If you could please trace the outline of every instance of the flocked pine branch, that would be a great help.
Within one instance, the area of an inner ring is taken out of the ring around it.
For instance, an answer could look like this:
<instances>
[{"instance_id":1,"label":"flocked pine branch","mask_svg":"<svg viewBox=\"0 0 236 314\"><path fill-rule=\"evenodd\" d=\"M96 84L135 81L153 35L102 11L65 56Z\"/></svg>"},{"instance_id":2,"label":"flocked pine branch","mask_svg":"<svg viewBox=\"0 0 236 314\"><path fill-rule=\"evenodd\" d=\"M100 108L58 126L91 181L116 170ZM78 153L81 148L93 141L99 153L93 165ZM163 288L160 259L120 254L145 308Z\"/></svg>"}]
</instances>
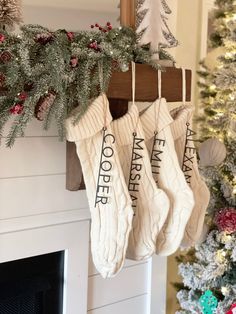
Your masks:
<instances>
[{"instance_id":1,"label":"flocked pine branch","mask_svg":"<svg viewBox=\"0 0 236 314\"><path fill-rule=\"evenodd\" d=\"M110 78L113 70L127 71L131 61L149 64L155 68L159 68L158 63L154 63L149 47L137 45L137 37L135 31L124 27L113 29L109 22L108 23L101 31L83 31L72 33L64 30L52 31L39 25L22 25L20 35L15 35L3 30L0 36L1 45L0 56L0 85L6 95L0 99L0 134L2 134L6 122L13 118L13 122L6 140L7 146L12 146L16 137L24 133L25 128L32 118L43 118L43 128L48 129L53 118L55 118L57 123L59 136L64 137L64 121L74 108L80 106L75 122L79 119L89 106L91 98L98 96L99 92L107 90ZM40 107L41 100L48 95L54 95L52 104L45 103ZM102 63L102 84L100 84L99 67ZM167 54L166 58L172 57Z\"/></svg>"}]
</instances>

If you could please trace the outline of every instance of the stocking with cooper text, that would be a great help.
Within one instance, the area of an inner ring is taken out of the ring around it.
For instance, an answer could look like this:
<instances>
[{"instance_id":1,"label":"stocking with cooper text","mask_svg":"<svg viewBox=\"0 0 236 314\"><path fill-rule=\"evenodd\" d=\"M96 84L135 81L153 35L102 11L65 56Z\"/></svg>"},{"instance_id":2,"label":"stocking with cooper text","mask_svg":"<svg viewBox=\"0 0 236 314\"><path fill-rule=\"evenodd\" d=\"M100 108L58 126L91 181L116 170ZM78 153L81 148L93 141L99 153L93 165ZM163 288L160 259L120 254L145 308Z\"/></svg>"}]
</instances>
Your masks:
<instances>
[{"instance_id":1,"label":"stocking with cooper text","mask_svg":"<svg viewBox=\"0 0 236 314\"><path fill-rule=\"evenodd\" d=\"M133 213L132 204L120 164L116 146L116 138L111 128L112 117L110 113L108 100L104 93L92 102L86 112L75 125L73 121L73 117L68 118L66 122L67 134L67 140L75 142L78 156L80 160L82 167L91 214L91 247L94 264L104 278L113 276L122 268L125 258L129 235L132 225Z\"/></svg>"}]
</instances>

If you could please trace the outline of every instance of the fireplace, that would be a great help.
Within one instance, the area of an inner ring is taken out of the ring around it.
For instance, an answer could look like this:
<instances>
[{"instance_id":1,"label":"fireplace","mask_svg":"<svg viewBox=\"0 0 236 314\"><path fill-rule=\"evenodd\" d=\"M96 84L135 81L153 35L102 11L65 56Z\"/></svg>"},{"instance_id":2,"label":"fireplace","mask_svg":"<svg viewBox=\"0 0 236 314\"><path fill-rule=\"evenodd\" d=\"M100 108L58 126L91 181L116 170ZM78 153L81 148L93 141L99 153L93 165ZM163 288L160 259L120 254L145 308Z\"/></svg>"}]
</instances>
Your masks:
<instances>
[{"instance_id":1,"label":"fireplace","mask_svg":"<svg viewBox=\"0 0 236 314\"><path fill-rule=\"evenodd\" d=\"M30 311L22 313L36 314L46 297L46 302L51 303L44 306L45 312L39 312L45 314L87 314L88 265L89 249L89 240L90 222L88 218L89 211L80 209L67 212L36 215L3 220L0 220L0 303L6 302L6 296L10 297L15 294L22 296L22 292L30 291L35 293L26 294L26 298L31 301L17 301L20 303L31 307ZM13 313L22 314L20 311L16 312L7 309L5 313L15 314ZM51 294L51 288L57 286L58 291ZM33 309L31 305L33 301L37 310ZM56 306L60 309L52 309L51 306ZM57 268L57 274L52 274ZM48 262L52 265L48 268ZM4 313L0 308L0 314ZM27 273L23 276L23 272Z\"/></svg>"},{"instance_id":2,"label":"fireplace","mask_svg":"<svg viewBox=\"0 0 236 314\"><path fill-rule=\"evenodd\" d=\"M51 253L13 261L0 264L0 314L63 314L63 296L64 274L64 251Z\"/></svg>"}]
</instances>

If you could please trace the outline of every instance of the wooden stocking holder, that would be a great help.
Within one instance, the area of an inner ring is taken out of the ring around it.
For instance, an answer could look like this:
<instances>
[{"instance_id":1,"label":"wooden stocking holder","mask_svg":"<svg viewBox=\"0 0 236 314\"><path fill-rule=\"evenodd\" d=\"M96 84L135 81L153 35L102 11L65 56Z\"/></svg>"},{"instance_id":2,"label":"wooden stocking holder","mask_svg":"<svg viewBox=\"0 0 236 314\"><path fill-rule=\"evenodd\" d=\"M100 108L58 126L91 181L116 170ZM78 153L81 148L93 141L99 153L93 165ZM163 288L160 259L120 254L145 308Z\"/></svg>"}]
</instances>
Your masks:
<instances>
[{"instance_id":1,"label":"wooden stocking holder","mask_svg":"<svg viewBox=\"0 0 236 314\"><path fill-rule=\"evenodd\" d=\"M110 105L110 110L114 119L116 119L124 115L128 109L128 103L132 98L132 76L131 69L126 72L113 72L107 94ZM142 102L150 102L154 101L159 97L158 92L158 71L154 70L151 66L143 64L136 64L135 91L135 100ZM67 142L66 157L66 189L73 191L85 189L80 162L76 153L76 148L75 143ZM166 98L167 102L175 102L182 101L182 70L173 67L166 67L164 72L162 72L162 97ZM135 0L120 0L121 21L121 25L133 27L135 26ZM186 70L186 100L190 102L191 96L191 70Z\"/></svg>"}]
</instances>

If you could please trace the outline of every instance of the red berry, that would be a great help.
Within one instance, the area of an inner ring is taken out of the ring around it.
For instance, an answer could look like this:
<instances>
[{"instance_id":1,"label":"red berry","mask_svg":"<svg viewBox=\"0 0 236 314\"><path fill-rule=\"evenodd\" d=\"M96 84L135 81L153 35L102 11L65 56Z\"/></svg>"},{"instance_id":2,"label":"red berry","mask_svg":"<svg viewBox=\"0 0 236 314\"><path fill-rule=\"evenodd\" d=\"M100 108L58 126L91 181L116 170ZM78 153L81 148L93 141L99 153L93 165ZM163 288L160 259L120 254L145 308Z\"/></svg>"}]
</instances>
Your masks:
<instances>
[{"instance_id":1,"label":"red berry","mask_svg":"<svg viewBox=\"0 0 236 314\"><path fill-rule=\"evenodd\" d=\"M73 68L77 66L78 64L78 58L74 56L72 56L70 62L71 67L73 67Z\"/></svg>"},{"instance_id":2,"label":"red berry","mask_svg":"<svg viewBox=\"0 0 236 314\"><path fill-rule=\"evenodd\" d=\"M97 23L95 23L95 27L99 27L99 24Z\"/></svg>"},{"instance_id":3,"label":"red berry","mask_svg":"<svg viewBox=\"0 0 236 314\"><path fill-rule=\"evenodd\" d=\"M24 106L21 104L16 104L11 108L10 109L10 113L15 114L21 114L23 110Z\"/></svg>"},{"instance_id":4,"label":"red berry","mask_svg":"<svg viewBox=\"0 0 236 314\"><path fill-rule=\"evenodd\" d=\"M74 33L72 32L67 32L67 34L68 40L72 41L74 38Z\"/></svg>"},{"instance_id":5,"label":"red berry","mask_svg":"<svg viewBox=\"0 0 236 314\"><path fill-rule=\"evenodd\" d=\"M95 42L93 42L89 44L89 48L93 48L94 49L96 45Z\"/></svg>"},{"instance_id":6,"label":"red berry","mask_svg":"<svg viewBox=\"0 0 236 314\"><path fill-rule=\"evenodd\" d=\"M92 28L94 28L94 25L89 26Z\"/></svg>"},{"instance_id":7,"label":"red berry","mask_svg":"<svg viewBox=\"0 0 236 314\"><path fill-rule=\"evenodd\" d=\"M109 30L112 30L112 26L110 24L108 27Z\"/></svg>"},{"instance_id":8,"label":"red berry","mask_svg":"<svg viewBox=\"0 0 236 314\"><path fill-rule=\"evenodd\" d=\"M100 26L99 29L100 31L104 29Z\"/></svg>"},{"instance_id":9,"label":"red berry","mask_svg":"<svg viewBox=\"0 0 236 314\"><path fill-rule=\"evenodd\" d=\"M105 29L103 29L103 32L106 33L108 31Z\"/></svg>"},{"instance_id":10,"label":"red berry","mask_svg":"<svg viewBox=\"0 0 236 314\"><path fill-rule=\"evenodd\" d=\"M109 26L112 24L109 22L108 21L106 25Z\"/></svg>"},{"instance_id":11,"label":"red berry","mask_svg":"<svg viewBox=\"0 0 236 314\"><path fill-rule=\"evenodd\" d=\"M26 100L27 96L28 98L28 94L24 91L22 92L18 95L18 98L23 101Z\"/></svg>"},{"instance_id":12,"label":"red berry","mask_svg":"<svg viewBox=\"0 0 236 314\"><path fill-rule=\"evenodd\" d=\"M0 41L1 43L4 42L5 38L6 37L2 34L0 34Z\"/></svg>"}]
</instances>

